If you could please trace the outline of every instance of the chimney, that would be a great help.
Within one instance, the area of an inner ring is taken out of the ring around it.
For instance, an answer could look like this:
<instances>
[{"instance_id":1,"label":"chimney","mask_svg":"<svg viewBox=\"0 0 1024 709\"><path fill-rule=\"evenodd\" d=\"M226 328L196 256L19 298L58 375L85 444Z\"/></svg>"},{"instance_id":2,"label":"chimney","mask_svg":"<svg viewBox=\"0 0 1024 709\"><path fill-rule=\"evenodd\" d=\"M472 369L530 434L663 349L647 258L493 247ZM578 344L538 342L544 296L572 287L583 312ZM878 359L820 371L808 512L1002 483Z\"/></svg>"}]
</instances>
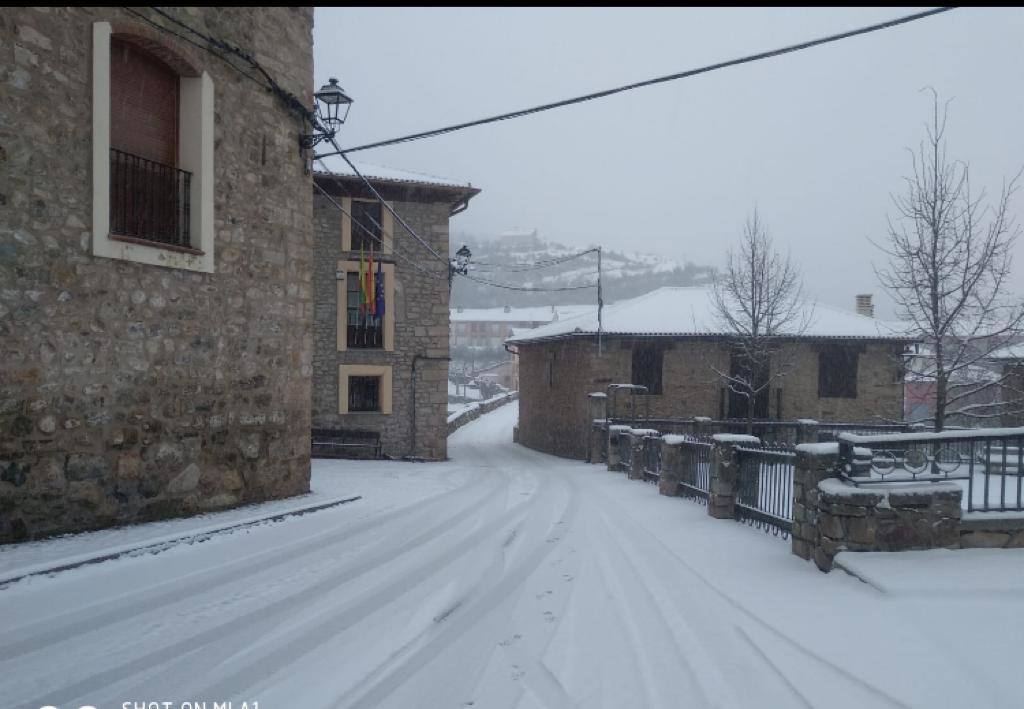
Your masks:
<instances>
[{"instance_id":1,"label":"chimney","mask_svg":"<svg viewBox=\"0 0 1024 709\"><path fill-rule=\"evenodd\" d=\"M855 309L858 314L869 317L874 317L874 307L872 302L873 294L858 294L856 297L856 307Z\"/></svg>"}]
</instances>

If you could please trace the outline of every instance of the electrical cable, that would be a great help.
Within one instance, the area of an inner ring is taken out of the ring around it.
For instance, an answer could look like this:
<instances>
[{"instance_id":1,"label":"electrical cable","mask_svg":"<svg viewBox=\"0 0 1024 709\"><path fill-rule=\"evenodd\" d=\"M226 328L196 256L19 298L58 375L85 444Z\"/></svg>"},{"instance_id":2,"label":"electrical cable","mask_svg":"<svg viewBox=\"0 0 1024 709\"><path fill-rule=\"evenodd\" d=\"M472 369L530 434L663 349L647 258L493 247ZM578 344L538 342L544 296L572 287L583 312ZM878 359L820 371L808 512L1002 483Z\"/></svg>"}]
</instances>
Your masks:
<instances>
[{"instance_id":1,"label":"electrical cable","mask_svg":"<svg viewBox=\"0 0 1024 709\"><path fill-rule=\"evenodd\" d=\"M659 77L533 107L382 141L361 145L324 156L341 155L443 135L468 128L520 117L601 98L620 93L658 84L682 79L730 67L776 57L857 36L886 29L957 9L955 6L937 8L808 41Z\"/></svg>"}]
</instances>

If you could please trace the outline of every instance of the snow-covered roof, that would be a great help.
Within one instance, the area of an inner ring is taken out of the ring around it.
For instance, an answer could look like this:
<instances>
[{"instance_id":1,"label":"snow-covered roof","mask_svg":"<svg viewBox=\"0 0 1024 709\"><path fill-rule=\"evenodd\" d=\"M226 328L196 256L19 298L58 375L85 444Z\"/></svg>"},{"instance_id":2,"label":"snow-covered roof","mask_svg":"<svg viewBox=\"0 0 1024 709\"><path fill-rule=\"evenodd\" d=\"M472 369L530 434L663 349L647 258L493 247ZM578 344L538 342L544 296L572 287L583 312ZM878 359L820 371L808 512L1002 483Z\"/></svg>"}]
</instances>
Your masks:
<instances>
[{"instance_id":1,"label":"snow-covered roof","mask_svg":"<svg viewBox=\"0 0 1024 709\"><path fill-rule=\"evenodd\" d=\"M479 309L451 309L450 318L452 322L510 322L549 323L555 320L561 321L566 318L571 318L591 312L596 313L596 305L559 305L555 306L544 306L511 308L507 311L502 307Z\"/></svg>"},{"instance_id":2,"label":"snow-covered roof","mask_svg":"<svg viewBox=\"0 0 1024 709\"><path fill-rule=\"evenodd\" d=\"M730 333L715 316L710 289L699 287L664 287L635 298L604 307L602 333L609 335L654 336L728 336ZM809 316L809 326L799 337L808 338L908 340L897 325L822 304L814 304ZM596 309L591 309L588 313L542 326L508 340L512 342L526 342L565 337L596 335L598 328Z\"/></svg>"},{"instance_id":3,"label":"snow-covered roof","mask_svg":"<svg viewBox=\"0 0 1024 709\"><path fill-rule=\"evenodd\" d=\"M392 168L388 167L353 161L359 172L368 179L407 184L417 184L447 187L455 187L476 190L470 183L430 174ZM320 175L349 178L356 178L355 172L343 161L333 161L331 170L317 170L315 174Z\"/></svg>"},{"instance_id":4,"label":"snow-covered roof","mask_svg":"<svg viewBox=\"0 0 1024 709\"><path fill-rule=\"evenodd\" d=\"M994 360L1024 360L1024 344L1018 344L1014 345L1009 345L995 350L990 353L988 358Z\"/></svg>"}]
</instances>

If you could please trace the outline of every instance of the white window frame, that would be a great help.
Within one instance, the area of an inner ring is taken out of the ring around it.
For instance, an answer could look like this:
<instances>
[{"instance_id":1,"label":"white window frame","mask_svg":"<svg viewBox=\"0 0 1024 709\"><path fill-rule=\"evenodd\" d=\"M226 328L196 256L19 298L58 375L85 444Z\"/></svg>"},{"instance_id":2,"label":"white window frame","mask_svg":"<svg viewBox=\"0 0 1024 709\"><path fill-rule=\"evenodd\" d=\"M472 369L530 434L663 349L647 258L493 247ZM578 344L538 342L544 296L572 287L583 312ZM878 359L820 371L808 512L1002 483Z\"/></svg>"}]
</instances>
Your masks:
<instances>
[{"instance_id":1,"label":"white window frame","mask_svg":"<svg viewBox=\"0 0 1024 709\"><path fill-rule=\"evenodd\" d=\"M339 401L339 414L364 415L392 415L393 394L392 367L388 365L339 365L338 369ZM367 411L353 412L348 411L348 381L350 376L375 377L380 377L379 403L380 407L379 411L365 412Z\"/></svg>"},{"instance_id":2,"label":"white window frame","mask_svg":"<svg viewBox=\"0 0 1024 709\"><path fill-rule=\"evenodd\" d=\"M95 22L93 26L93 91L92 95L93 199L92 252L95 256L208 273L215 271L214 227L214 85L208 73L204 72L198 77L180 77L179 138L178 168L192 173L190 194L191 208L190 231L192 247L200 253L183 252L110 238L110 132L111 114L110 85L112 25L108 22Z\"/></svg>"}]
</instances>

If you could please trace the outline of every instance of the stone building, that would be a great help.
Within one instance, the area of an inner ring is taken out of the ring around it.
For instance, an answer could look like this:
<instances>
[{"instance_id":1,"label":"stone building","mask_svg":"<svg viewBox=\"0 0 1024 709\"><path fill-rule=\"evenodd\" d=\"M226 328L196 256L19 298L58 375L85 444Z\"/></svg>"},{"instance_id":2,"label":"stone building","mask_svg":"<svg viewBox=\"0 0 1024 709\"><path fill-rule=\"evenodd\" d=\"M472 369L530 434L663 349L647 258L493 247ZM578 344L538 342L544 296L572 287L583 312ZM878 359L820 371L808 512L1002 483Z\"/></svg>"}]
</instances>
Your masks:
<instances>
[{"instance_id":1,"label":"stone building","mask_svg":"<svg viewBox=\"0 0 1024 709\"><path fill-rule=\"evenodd\" d=\"M716 324L707 288L664 288L605 308L599 355L597 316L588 315L562 320L510 338L520 357L519 441L530 447L566 457L584 458L588 421L587 393L605 390L610 383L633 383L647 386L650 393L646 398L652 418L705 416L718 419L745 417L744 399L731 395L714 370L729 371L732 358L728 335ZM810 326L801 336L789 338L780 350L790 374L777 379L754 406L758 419L789 420L804 418L833 421L901 420L903 411L903 390L900 357L906 342L879 320L818 304Z\"/></svg>"},{"instance_id":2,"label":"stone building","mask_svg":"<svg viewBox=\"0 0 1024 709\"><path fill-rule=\"evenodd\" d=\"M446 459L447 384L449 356L449 294L448 265L450 216L465 209L479 190L469 185L426 175L362 165L360 170L401 219L444 259L435 258L395 220L354 173L316 173L316 183L332 197L317 193L314 200L315 230L315 349L313 359L312 426L316 430L344 436L378 436L385 456ZM383 317L373 318L359 312L359 274L361 256L368 262L372 245L375 275L379 267L382 278Z\"/></svg>"},{"instance_id":3,"label":"stone building","mask_svg":"<svg viewBox=\"0 0 1024 709\"><path fill-rule=\"evenodd\" d=\"M311 105L313 8L172 8L163 13L151 8L10 7L0 17L0 336L0 542L186 514L303 493L309 489L309 411L312 341L312 184L299 148L303 119L248 70L246 61L225 59L200 49L202 33L250 53L279 85Z\"/></svg>"},{"instance_id":4,"label":"stone building","mask_svg":"<svg viewBox=\"0 0 1024 709\"><path fill-rule=\"evenodd\" d=\"M512 336L514 330L535 328L562 319L596 311L596 305L551 305L553 306L522 307L514 308L509 306L494 308L454 308L451 312L451 343L453 347L473 347L489 350L502 349L506 339Z\"/></svg>"}]
</instances>

